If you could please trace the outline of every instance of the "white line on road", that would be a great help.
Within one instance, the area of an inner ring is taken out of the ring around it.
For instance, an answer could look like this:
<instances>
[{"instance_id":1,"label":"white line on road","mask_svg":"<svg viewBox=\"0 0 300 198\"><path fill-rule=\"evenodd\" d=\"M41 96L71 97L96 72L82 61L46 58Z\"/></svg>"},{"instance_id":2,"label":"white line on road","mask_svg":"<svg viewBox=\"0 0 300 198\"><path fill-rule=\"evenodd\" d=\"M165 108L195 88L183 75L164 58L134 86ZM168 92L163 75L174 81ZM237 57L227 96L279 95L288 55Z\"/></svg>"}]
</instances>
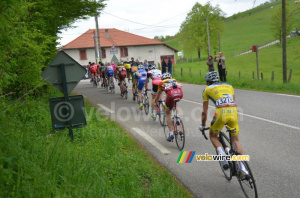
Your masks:
<instances>
[{"instance_id":1,"label":"white line on road","mask_svg":"<svg viewBox=\"0 0 300 198\"><path fill-rule=\"evenodd\" d=\"M278 95L285 96L296 97L300 97L300 96L294 95L282 94L276 94Z\"/></svg>"},{"instance_id":2,"label":"white line on road","mask_svg":"<svg viewBox=\"0 0 300 198\"><path fill-rule=\"evenodd\" d=\"M159 150L165 155L170 154L171 152L155 140L150 136L140 129L138 128L132 128L133 132L134 131L146 140L155 147Z\"/></svg>"},{"instance_id":3,"label":"white line on road","mask_svg":"<svg viewBox=\"0 0 300 198\"><path fill-rule=\"evenodd\" d=\"M115 112L101 104L96 104L101 108L105 110L105 111L110 113L114 113Z\"/></svg>"},{"instance_id":4,"label":"white line on road","mask_svg":"<svg viewBox=\"0 0 300 198\"><path fill-rule=\"evenodd\" d=\"M298 127L286 124L274 121L263 118L257 117L258 116L253 116L251 115L238 112L238 114L245 116L246 116L260 120L276 124L287 127L298 130L300 130L300 128ZM202 105L202 103L192 101L183 99L181 100L184 101L196 104ZM215 107L210 105L209 105L211 107Z\"/></svg>"}]
</instances>

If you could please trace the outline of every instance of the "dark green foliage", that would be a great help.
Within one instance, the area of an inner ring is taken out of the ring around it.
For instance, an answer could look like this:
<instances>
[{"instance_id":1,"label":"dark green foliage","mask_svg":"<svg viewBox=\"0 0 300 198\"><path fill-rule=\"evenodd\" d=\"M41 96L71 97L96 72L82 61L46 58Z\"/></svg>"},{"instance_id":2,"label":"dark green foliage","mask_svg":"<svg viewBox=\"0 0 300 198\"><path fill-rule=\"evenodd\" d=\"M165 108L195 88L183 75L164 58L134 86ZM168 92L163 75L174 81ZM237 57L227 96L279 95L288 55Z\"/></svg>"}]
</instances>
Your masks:
<instances>
[{"instance_id":1,"label":"dark green foliage","mask_svg":"<svg viewBox=\"0 0 300 198\"><path fill-rule=\"evenodd\" d=\"M0 96L7 95L13 95L19 97L25 95L39 95L48 90L42 88L45 84L40 75L43 69L54 57L57 51L57 35L63 27L70 27L73 22L78 19L83 19L89 16L94 16L98 11L104 7L103 0L98 1L82 0L41 0L37 1L33 0L11 0L9 1L0 1L0 35Z\"/></svg>"}]
</instances>

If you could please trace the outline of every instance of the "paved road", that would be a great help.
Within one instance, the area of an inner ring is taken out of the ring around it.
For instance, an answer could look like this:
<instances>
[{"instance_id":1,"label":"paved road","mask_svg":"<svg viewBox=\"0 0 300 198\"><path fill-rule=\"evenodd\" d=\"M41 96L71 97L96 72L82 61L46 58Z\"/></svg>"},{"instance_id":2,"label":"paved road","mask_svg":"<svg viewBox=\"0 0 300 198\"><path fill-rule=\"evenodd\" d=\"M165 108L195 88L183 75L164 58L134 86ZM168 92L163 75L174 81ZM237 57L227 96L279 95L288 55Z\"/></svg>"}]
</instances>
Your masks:
<instances>
[{"instance_id":1,"label":"paved road","mask_svg":"<svg viewBox=\"0 0 300 198\"><path fill-rule=\"evenodd\" d=\"M238 105L240 129L240 140L244 149L244 154L250 155L250 165L256 177L259 197L300 197L300 120L300 96L280 95L280 94L240 90L235 90L236 98ZM154 121L138 110L138 104L132 101L132 95L126 100L121 98L119 90L112 94L101 88L93 88L88 80L82 80L77 86L74 91L87 97L91 104L109 117L117 122L135 138L160 163L169 169L178 179L182 183L197 197L244 197L236 178L229 182L225 179L217 162L199 162L193 159L192 163L176 163L179 153L175 142L170 143L165 140L163 131L158 121ZM197 129L201 122L202 100L201 96L204 86L198 85L183 84L184 98L179 104L181 111L181 117L184 121L186 132L186 145L183 151L196 151L196 155L201 155L206 153L215 154L214 149L209 140L207 142ZM209 121L213 115L214 109L211 105L209 109Z\"/></svg>"}]
</instances>

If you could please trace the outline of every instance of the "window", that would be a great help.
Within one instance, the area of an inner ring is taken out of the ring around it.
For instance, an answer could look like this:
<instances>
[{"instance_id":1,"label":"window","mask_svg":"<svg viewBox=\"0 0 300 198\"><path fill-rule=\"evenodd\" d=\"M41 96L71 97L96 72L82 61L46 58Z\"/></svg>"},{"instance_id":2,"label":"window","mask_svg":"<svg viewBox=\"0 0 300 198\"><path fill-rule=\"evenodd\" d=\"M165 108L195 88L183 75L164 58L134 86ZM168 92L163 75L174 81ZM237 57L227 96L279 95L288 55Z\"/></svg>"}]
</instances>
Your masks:
<instances>
[{"instance_id":1,"label":"window","mask_svg":"<svg viewBox=\"0 0 300 198\"><path fill-rule=\"evenodd\" d=\"M102 59L106 58L106 53L105 48L101 48L101 51Z\"/></svg>"},{"instance_id":2,"label":"window","mask_svg":"<svg viewBox=\"0 0 300 198\"><path fill-rule=\"evenodd\" d=\"M80 60L87 60L87 58L86 49L79 49L79 54Z\"/></svg>"},{"instance_id":3,"label":"window","mask_svg":"<svg viewBox=\"0 0 300 198\"><path fill-rule=\"evenodd\" d=\"M121 53L121 57L127 57L128 55L128 51L127 47L121 47L120 49Z\"/></svg>"}]
</instances>

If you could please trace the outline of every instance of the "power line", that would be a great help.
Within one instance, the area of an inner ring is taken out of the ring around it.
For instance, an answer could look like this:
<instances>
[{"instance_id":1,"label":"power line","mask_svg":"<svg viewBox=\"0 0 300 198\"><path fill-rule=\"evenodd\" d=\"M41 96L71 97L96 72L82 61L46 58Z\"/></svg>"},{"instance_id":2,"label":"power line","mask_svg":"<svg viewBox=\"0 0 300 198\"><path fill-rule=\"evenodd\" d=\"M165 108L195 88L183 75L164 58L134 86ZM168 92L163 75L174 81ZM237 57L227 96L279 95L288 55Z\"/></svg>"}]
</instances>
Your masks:
<instances>
[{"instance_id":1,"label":"power line","mask_svg":"<svg viewBox=\"0 0 300 198\"><path fill-rule=\"evenodd\" d=\"M173 25L177 25L174 27L179 27L178 24L172 24L168 26L157 26L155 25L171 19L176 17L180 15L178 15L176 16L165 20L160 22L153 25L145 24L133 21L117 16L103 11L103 13L110 15L123 20L128 21L132 23L133 23L146 26L159 27L168 28L172 28L175 26ZM184 13L179 14L181 15ZM145 28L140 28L143 29Z\"/></svg>"}]
</instances>

